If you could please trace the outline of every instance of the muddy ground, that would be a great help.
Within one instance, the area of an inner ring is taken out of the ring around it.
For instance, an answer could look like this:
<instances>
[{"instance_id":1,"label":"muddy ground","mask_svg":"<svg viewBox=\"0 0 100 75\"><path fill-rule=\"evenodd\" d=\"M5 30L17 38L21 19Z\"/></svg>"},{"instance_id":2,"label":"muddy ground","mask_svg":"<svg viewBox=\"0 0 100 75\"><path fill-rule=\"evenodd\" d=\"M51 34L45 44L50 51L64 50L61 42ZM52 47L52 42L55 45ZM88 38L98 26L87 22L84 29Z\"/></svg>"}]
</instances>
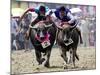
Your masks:
<instances>
[{"instance_id":1,"label":"muddy ground","mask_svg":"<svg viewBox=\"0 0 100 75\"><path fill-rule=\"evenodd\" d=\"M82 47L79 47L77 51L78 54L80 59L79 61L76 61L76 68L73 68L71 64L70 66L69 64L68 69L64 69L63 66L64 61L63 60L60 55L59 49L57 48L53 48L52 51L50 59L50 68L45 68L43 65L39 66L38 67L37 62L35 58L35 54L34 49L30 51L25 52L24 50L13 51L11 54L11 73L13 74L17 74L19 75L20 72L21 74L22 75L22 73L34 73L47 72L51 72L58 71L56 72L65 71L69 71L80 70L84 70L95 69L96 68L95 64L96 66L95 48L93 47L86 47L88 48L84 47L86 48Z\"/></svg>"}]
</instances>

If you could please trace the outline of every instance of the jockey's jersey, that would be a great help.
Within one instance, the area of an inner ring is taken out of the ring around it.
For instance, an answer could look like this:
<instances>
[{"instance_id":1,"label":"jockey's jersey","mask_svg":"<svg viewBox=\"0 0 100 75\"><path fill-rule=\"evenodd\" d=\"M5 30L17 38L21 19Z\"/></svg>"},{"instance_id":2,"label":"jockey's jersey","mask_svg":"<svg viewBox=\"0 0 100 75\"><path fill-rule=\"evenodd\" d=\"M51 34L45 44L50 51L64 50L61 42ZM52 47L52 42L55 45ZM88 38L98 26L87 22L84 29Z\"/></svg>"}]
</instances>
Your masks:
<instances>
[{"instance_id":1,"label":"jockey's jersey","mask_svg":"<svg viewBox=\"0 0 100 75\"><path fill-rule=\"evenodd\" d=\"M46 20L46 16L42 16L38 15L37 18L40 20Z\"/></svg>"},{"instance_id":2,"label":"jockey's jersey","mask_svg":"<svg viewBox=\"0 0 100 75\"><path fill-rule=\"evenodd\" d=\"M56 17L60 20L63 21L67 21L67 22L71 20L72 19L74 18L70 17L70 14L72 17L71 11L68 9L66 9L65 14L66 12L65 16L61 17L60 14L60 10L58 9L57 8L55 12L54 12Z\"/></svg>"}]
</instances>

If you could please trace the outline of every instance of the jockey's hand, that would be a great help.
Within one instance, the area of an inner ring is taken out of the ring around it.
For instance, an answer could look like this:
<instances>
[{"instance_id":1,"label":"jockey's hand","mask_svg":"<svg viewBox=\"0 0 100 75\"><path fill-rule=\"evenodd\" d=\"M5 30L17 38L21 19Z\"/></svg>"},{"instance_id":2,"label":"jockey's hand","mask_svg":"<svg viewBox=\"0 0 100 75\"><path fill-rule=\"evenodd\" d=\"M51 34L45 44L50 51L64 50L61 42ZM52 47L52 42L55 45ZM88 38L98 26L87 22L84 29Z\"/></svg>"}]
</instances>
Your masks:
<instances>
[{"instance_id":1,"label":"jockey's hand","mask_svg":"<svg viewBox=\"0 0 100 75\"><path fill-rule=\"evenodd\" d=\"M55 25L60 29L63 29L63 27L59 25Z\"/></svg>"},{"instance_id":2,"label":"jockey's hand","mask_svg":"<svg viewBox=\"0 0 100 75\"><path fill-rule=\"evenodd\" d=\"M34 9L32 8L30 8L26 11L34 12Z\"/></svg>"},{"instance_id":3,"label":"jockey's hand","mask_svg":"<svg viewBox=\"0 0 100 75\"><path fill-rule=\"evenodd\" d=\"M49 17L51 15L46 15L46 17Z\"/></svg>"},{"instance_id":4,"label":"jockey's hand","mask_svg":"<svg viewBox=\"0 0 100 75\"><path fill-rule=\"evenodd\" d=\"M61 25L59 25L63 28L62 29L68 28L70 25L69 26L68 22L61 22Z\"/></svg>"},{"instance_id":5,"label":"jockey's hand","mask_svg":"<svg viewBox=\"0 0 100 75\"><path fill-rule=\"evenodd\" d=\"M47 15L46 18L46 22L49 22L51 20L51 16L49 15Z\"/></svg>"},{"instance_id":6,"label":"jockey's hand","mask_svg":"<svg viewBox=\"0 0 100 75\"><path fill-rule=\"evenodd\" d=\"M68 24L68 22L61 22L64 24Z\"/></svg>"},{"instance_id":7,"label":"jockey's hand","mask_svg":"<svg viewBox=\"0 0 100 75\"><path fill-rule=\"evenodd\" d=\"M44 25L45 23L45 21L42 21L38 22L39 27L40 25Z\"/></svg>"},{"instance_id":8,"label":"jockey's hand","mask_svg":"<svg viewBox=\"0 0 100 75\"><path fill-rule=\"evenodd\" d=\"M44 21L40 21L38 22L39 24L44 23Z\"/></svg>"}]
</instances>

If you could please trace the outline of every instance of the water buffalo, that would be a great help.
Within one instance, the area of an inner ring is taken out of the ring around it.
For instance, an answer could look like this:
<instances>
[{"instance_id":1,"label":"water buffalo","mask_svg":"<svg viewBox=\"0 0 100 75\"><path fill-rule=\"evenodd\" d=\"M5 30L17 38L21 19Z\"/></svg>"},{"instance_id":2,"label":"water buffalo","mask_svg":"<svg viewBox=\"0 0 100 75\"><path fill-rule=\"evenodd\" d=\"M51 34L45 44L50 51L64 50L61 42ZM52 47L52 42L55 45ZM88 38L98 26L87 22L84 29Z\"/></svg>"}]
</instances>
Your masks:
<instances>
[{"instance_id":1,"label":"water buffalo","mask_svg":"<svg viewBox=\"0 0 100 75\"><path fill-rule=\"evenodd\" d=\"M61 48L60 52L61 50L61 56L64 60L66 65L63 67L67 67L67 64L71 62L73 62L74 68L75 66L75 56L79 61L79 58L77 54L77 48L79 40L79 36L76 26L72 27L67 27L63 29L60 29L60 33L59 31L57 39L59 41L57 42L60 48ZM70 39L72 43L70 44L68 44L69 39Z\"/></svg>"},{"instance_id":2,"label":"water buffalo","mask_svg":"<svg viewBox=\"0 0 100 75\"><path fill-rule=\"evenodd\" d=\"M42 22L42 21L38 23L34 26L30 26L31 29L30 34L30 38L33 45L35 49L36 59L39 65L43 63L44 61L44 66L46 67L50 67L49 61L51 52L51 50L53 46L55 40L56 34L56 28L54 23L52 22L48 23L46 22ZM46 59L42 57L45 56L46 56ZM44 54L43 56L41 55Z\"/></svg>"}]
</instances>

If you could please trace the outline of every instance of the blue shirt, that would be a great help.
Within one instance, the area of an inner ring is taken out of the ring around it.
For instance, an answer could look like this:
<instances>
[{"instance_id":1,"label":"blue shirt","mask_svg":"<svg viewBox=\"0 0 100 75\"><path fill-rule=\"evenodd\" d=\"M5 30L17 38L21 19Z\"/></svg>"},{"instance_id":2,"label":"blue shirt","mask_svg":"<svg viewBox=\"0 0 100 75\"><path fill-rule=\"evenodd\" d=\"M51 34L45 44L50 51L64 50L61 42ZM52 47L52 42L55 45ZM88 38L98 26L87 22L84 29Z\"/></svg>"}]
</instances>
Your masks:
<instances>
[{"instance_id":1,"label":"blue shirt","mask_svg":"<svg viewBox=\"0 0 100 75\"><path fill-rule=\"evenodd\" d=\"M55 12L54 10L55 15L58 19L62 21L66 21L70 24L74 22L75 20L74 16L72 15L70 10L66 8L65 13L66 13L65 16L61 17L59 13L60 13L60 9L58 7L58 10L57 8Z\"/></svg>"},{"instance_id":2,"label":"blue shirt","mask_svg":"<svg viewBox=\"0 0 100 75\"><path fill-rule=\"evenodd\" d=\"M15 30L18 30L18 26L16 20L12 18L11 21L11 33L15 35L17 34L17 31Z\"/></svg>"}]
</instances>

